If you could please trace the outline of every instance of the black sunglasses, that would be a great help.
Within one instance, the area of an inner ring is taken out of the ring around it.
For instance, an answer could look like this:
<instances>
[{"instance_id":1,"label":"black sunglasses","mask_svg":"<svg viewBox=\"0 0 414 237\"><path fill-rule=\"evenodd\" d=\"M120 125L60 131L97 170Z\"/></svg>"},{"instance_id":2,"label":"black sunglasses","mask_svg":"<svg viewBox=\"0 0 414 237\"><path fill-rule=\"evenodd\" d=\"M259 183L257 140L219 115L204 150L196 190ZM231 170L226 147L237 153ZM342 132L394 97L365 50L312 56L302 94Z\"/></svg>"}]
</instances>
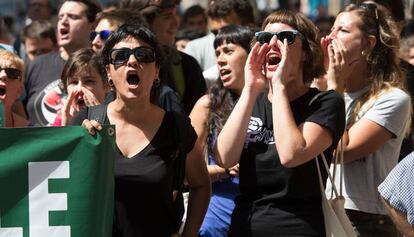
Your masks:
<instances>
[{"instance_id":1,"label":"black sunglasses","mask_svg":"<svg viewBox=\"0 0 414 237\"><path fill-rule=\"evenodd\" d=\"M14 80L20 79L22 75L22 71L18 69L14 68L0 68L0 72L4 70L8 78Z\"/></svg>"},{"instance_id":2,"label":"black sunglasses","mask_svg":"<svg viewBox=\"0 0 414 237\"><path fill-rule=\"evenodd\" d=\"M295 42L296 35L297 36L299 36L302 40L304 39L303 35L299 32L295 30L285 30L287 31L273 32L264 32L266 31L256 32L255 34L256 40L262 45L266 43L270 44L270 41L274 35L276 35L278 40L282 41L283 42L286 38L289 45Z\"/></svg>"},{"instance_id":3,"label":"black sunglasses","mask_svg":"<svg viewBox=\"0 0 414 237\"><path fill-rule=\"evenodd\" d=\"M103 30L99 32L95 31L91 31L89 35L90 42L91 41L93 41L96 37L98 34L100 38L103 42L104 41L108 38L111 33L111 31L107 30Z\"/></svg>"},{"instance_id":4,"label":"black sunglasses","mask_svg":"<svg viewBox=\"0 0 414 237\"><path fill-rule=\"evenodd\" d=\"M155 61L155 52L153 48L149 47L141 46L143 47L137 47L132 49L128 48L112 49L110 52L110 63L114 65L120 65L124 64L128 61L131 54L133 54L138 62L141 63L151 63Z\"/></svg>"}]
</instances>

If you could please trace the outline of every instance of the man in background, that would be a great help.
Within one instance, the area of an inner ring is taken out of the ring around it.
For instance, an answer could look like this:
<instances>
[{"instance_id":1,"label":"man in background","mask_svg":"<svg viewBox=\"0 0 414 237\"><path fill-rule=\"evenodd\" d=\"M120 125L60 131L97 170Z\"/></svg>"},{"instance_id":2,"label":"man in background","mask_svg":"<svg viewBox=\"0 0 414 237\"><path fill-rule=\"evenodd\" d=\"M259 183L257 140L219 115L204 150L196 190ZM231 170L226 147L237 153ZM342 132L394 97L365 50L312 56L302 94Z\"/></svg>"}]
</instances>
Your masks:
<instances>
[{"instance_id":1,"label":"man in background","mask_svg":"<svg viewBox=\"0 0 414 237\"><path fill-rule=\"evenodd\" d=\"M81 48L90 48L89 34L94 28L94 23L96 15L101 9L99 4L93 0L65 0L59 10L57 28L57 41L60 48L59 52L53 52L43 55L28 64L25 85L27 95L24 102L30 123L39 126L47 126L54 122L57 112L63 104L62 99L62 93L60 76L65 62L70 54Z\"/></svg>"}]
</instances>

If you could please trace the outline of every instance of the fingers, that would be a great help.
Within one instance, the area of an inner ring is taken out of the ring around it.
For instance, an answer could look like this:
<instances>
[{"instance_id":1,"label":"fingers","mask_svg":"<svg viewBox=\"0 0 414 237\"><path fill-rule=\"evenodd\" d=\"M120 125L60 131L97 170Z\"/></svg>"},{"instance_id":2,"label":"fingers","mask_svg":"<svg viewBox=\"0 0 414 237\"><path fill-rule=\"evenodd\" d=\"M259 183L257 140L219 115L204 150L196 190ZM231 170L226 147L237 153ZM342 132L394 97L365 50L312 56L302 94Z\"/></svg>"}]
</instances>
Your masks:
<instances>
[{"instance_id":1,"label":"fingers","mask_svg":"<svg viewBox=\"0 0 414 237\"><path fill-rule=\"evenodd\" d=\"M89 134L94 135L96 134L96 130L100 131L102 128L101 124L95 120L91 120L85 119L82 124L82 126L86 128L88 130Z\"/></svg>"},{"instance_id":2,"label":"fingers","mask_svg":"<svg viewBox=\"0 0 414 237\"><path fill-rule=\"evenodd\" d=\"M229 171L230 175L234 177L234 176L238 176L239 172L239 164L238 164L234 166L229 169Z\"/></svg>"},{"instance_id":3,"label":"fingers","mask_svg":"<svg viewBox=\"0 0 414 237\"><path fill-rule=\"evenodd\" d=\"M66 126L70 121L74 112L73 106L72 106L74 102L76 97L78 96L78 92L74 91L70 91L72 92L69 92L68 96L62 107L61 112L61 124L62 126Z\"/></svg>"},{"instance_id":4,"label":"fingers","mask_svg":"<svg viewBox=\"0 0 414 237\"><path fill-rule=\"evenodd\" d=\"M101 103L96 97L89 89L82 87L83 97L84 101L86 106L89 107L93 106L98 105Z\"/></svg>"},{"instance_id":5,"label":"fingers","mask_svg":"<svg viewBox=\"0 0 414 237\"><path fill-rule=\"evenodd\" d=\"M246 61L246 65L248 65L255 61L257 53L260 49L261 46L260 46L259 42L256 42L252 48L250 52Z\"/></svg>"},{"instance_id":6,"label":"fingers","mask_svg":"<svg viewBox=\"0 0 414 237\"><path fill-rule=\"evenodd\" d=\"M69 92L67 99L64 104L62 108L62 112L63 110L66 114L67 113L70 111L70 108L75 100L76 96L77 98L78 93L76 91L73 91Z\"/></svg>"}]
</instances>

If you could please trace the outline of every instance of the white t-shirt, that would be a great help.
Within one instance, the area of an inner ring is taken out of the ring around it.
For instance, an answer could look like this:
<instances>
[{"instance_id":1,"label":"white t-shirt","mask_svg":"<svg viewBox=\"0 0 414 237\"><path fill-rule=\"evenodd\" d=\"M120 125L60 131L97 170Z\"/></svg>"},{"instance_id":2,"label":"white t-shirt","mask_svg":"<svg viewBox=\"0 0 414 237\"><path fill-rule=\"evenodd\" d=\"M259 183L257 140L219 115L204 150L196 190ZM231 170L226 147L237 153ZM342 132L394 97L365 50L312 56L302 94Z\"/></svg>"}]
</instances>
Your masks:
<instances>
[{"instance_id":1,"label":"white t-shirt","mask_svg":"<svg viewBox=\"0 0 414 237\"><path fill-rule=\"evenodd\" d=\"M201 38L199 38L191 41L186 45L185 52L186 53L192 56L197 60L201 67L203 71L204 71L216 65L216 57L215 53L214 44L215 35L211 33Z\"/></svg>"},{"instance_id":2,"label":"white t-shirt","mask_svg":"<svg viewBox=\"0 0 414 237\"><path fill-rule=\"evenodd\" d=\"M365 103L358 115L359 119L367 119L374 122L383 127L392 133L392 138L376 151L368 156L348 163L344 165L344 172L343 195L345 198L345 208L369 213L380 214L385 214L387 213L381 202L380 195L377 190L378 185L381 183L397 163L406 125L409 119L411 106L410 101L410 97L403 91L397 88L393 88L380 94L375 101ZM352 101L358 99L363 93L357 92L350 94L344 93L346 109L352 105ZM329 197L331 193L331 183L327 182L326 194ZM336 185L339 189L339 180L337 180ZM339 177L339 170L337 170L336 177Z\"/></svg>"}]
</instances>

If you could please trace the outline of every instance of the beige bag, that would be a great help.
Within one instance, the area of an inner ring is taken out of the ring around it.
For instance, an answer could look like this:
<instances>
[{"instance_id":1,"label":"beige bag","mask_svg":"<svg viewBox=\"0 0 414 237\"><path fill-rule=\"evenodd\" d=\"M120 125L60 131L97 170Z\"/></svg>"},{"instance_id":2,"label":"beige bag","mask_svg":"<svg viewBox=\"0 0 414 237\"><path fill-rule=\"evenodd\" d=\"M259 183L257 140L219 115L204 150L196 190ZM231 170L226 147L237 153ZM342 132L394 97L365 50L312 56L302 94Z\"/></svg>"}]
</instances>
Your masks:
<instances>
[{"instance_id":1,"label":"beige bag","mask_svg":"<svg viewBox=\"0 0 414 237\"><path fill-rule=\"evenodd\" d=\"M322 200L322 206L324 217L325 225L326 237L356 237L358 236L353 227L345 211L344 206L345 200L342 195L343 169L343 162L342 139L338 145L339 149L335 152L333 166L334 170L333 174L335 174L335 169L338 168L340 169L340 188L338 193L337 187L335 185L335 177L331 173L325 157L323 153L321 155L323 163L328 175L328 182L332 182L332 192L329 199L326 195L321 173L319 165L318 159L315 159L319 176L319 180L321 192ZM337 162L339 157L339 163Z\"/></svg>"}]
</instances>

